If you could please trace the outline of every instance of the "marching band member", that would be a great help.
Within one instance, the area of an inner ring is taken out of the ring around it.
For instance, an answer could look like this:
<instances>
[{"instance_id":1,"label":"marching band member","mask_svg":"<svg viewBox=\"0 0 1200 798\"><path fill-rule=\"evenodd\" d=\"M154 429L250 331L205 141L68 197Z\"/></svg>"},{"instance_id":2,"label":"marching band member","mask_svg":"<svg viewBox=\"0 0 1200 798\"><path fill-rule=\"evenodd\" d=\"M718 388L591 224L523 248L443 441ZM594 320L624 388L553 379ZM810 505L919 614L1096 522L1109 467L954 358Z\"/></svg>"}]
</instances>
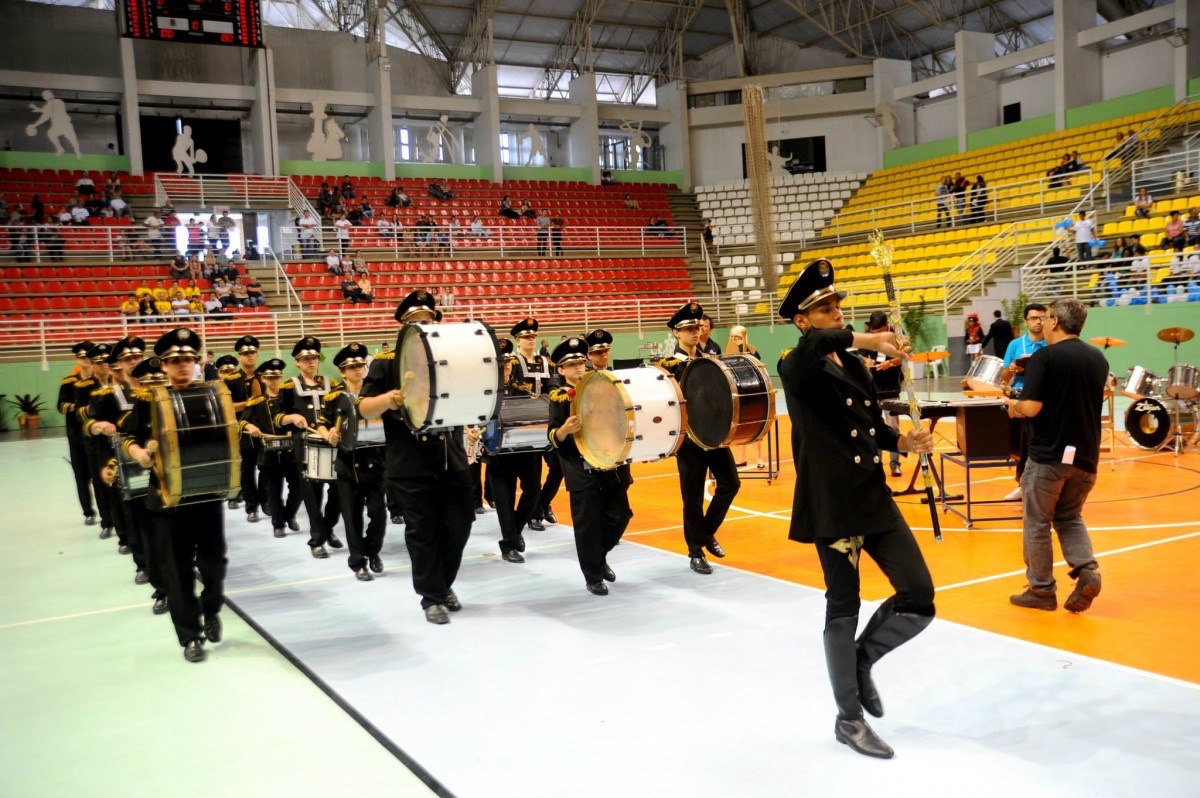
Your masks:
<instances>
[{"instance_id":1,"label":"marching band member","mask_svg":"<svg viewBox=\"0 0 1200 798\"><path fill-rule=\"evenodd\" d=\"M233 345L236 355L237 372L224 378L233 398L235 411L241 413L249 399L262 395L265 390L256 372L260 343L254 335L242 335ZM262 442L256 436L241 436L241 482L240 499L244 504L248 522L254 523L260 520L259 476L256 472Z\"/></svg>"},{"instance_id":2,"label":"marching band member","mask_svg":"<svg viewBox=\"0 0 1200 798\"><path fill-rule=\"evenodd\" d=\"M334 462L339 497L349 550L348 563L359 581L373 581L372 573L383 573L384 567L380 555L388 522L384 494L384 451L382 438L375 442L361 439L362 425L357 407L367 369L367 348L356 341L340 350L332 360L343 381L323 398L316 432L339 450ZM368 519L365 529L363 522L364 508Z\"/></svg>"},{"instance_id":3,"label":"marching band member","mask_svg":"<svg viewBox=\"0 0 1200 798\"><path fill-rule=\"evenodd\" d=\"M161 568L155 556L153 526L153 520L147 509L145 496L128 499L125 503L134 528L141 531L144 540L147 578L154 590L152 594L153 601L152 611L156 616L168 612L168 599ZM154 386L168 384L167 375L161 371L161 360L152 356L142 360L128 372L134 401L132 407L122 414L117 425L119 433L125 436L133 434L139 417L137 402L138 393Z\"/></svg>"},{"instance_id":4,"label":"marching band member","mask_svg":"<svg viewBox=\"0 0 1200 798\"><path fill-rule=\"evenodd\" d=\"M88 350L93 346L93 342L85 340L75 344L72 349L78 373L74 372L61 380L59 390L57 405L59 411L65 418L70 461L80 506L84 516L85 525L95 525L97 520L96 511L92 498L90 476L85 445L79 418L75 411L75 391L77 382L91 378L92 370L92 363L87 357Z\"/></svg>"},{"instance_id":5,"label":"marching band member","mask_svg":"<svg viewBox=\"0 0 1200 798\"><path fill-rule=\"evenodd\" d=\"M705 550L720 559L726 554L715 536L740 488L740 481L732 452L727 446L707 451L688 438L684 438L676 455L683 506L683 523L691 569L698 574L712 574L712 569L705 556ZM678 341L672 355L660 361L660 365L680 380L689 360L705 355L697 348L704 311L698 303L692 302L681 307L666 324ZM715 478L716 487L706 512L703 506L706 475L710 470Z\"/></svg>"},{"instance_id":6,"label":"marching band member","mask_svg":"<svg viewBox=\"0 0 1200 798\"><path fill-rule=\"evenodd\" d=\"M536 348L539 322L531 317L527 317L513 326L510 332L516 342L518 360L514 368L517 380L531 385L534 397L546 394L559 384L551 360L537 353ZM544 531L546 524L554 525L558 522L550 506L564 480L558 460L548 452L543 456L547 467L545 480L541 488L540 497L528 526L535 531Z\"/></svg>"},{"instance_id":7,"label":"marching band member","mask_svg":"<svg viewBox=\"0 0 1200 798\"><path fill-rule=\"evenodd\" d=\"M286 441L286 446L278 447L271 444L289 433L279 422L278 396L285 364L281 359L272 358L257 366L255 374L264 392L247 400L240 417L248 423L246 431L262 440L262 446L258 448L258 469L264 479L264 492L261 497L264 508L268 508L275 538L286 537L285 526L293 531L300 530L295 518L302 501L301 476L295 460L292 440ZM282 497L285 480L287 485L287 498Z\"/></svg>"},{"instance_id":8,"label":"marching band member","mask_svg":"<svg viewBox=\"0 0 1200 798\"><path fill-rule=\"evenodd\" d=\"M88 377L77 381L72 403L85 445L85 450L93 491L99 511L101 529L100 538L106 539L112 536L117 523L121 522L118 505L119 499L111 485L105 481L103 471L113 456L111 442L104 436L88 435L81 426L88 420L88 411L92 393L110 384L112 378L107 359L112 350L110 344L98 343L89 348L87 356L92 365L92 374ZM124 529L120 537L124 539Z\"/></svg>"},{"instance_id":9,"label":"marching band member","mask_svg":"<svg viewBox=\"0 0 1200 798\"><path fill-rule=\"evenodd\" d=\"M583 420L570 412L576 384L584 376L588 350L587 342L580 338L570 338L557 346L550 357L567 386L551 390L548 436L556 456L560 459L569 495L578 558L588 591L597 596L607 595L609 591L605 582L615 582L616 575L606 562L607 555L618 543L632 517L626 489L617 471L593 469L580 454L573 435L581 429Z\"/></svg>"},{"instance_id":10,"label":"marching band member","mask_svg":"<svg viewBox=\"0 0 1200 798\"><path fill-rule=\"evenodd\" d=\"M585 340L588 345L588 357L587 370L611 370L610 363L611 347L614 339L610 333L603 329L598 328L588 333Z\"/></svg>"},{"instance_id":11,"label":"marching band member","mask_svg":"<svg viewBox=\"0 0 1200 798\"><path fill-rule=\"evenodd\" d=\"M463 608L453 588L476 514L466 497L470 495L470 478L462 427L412 432L400 414L404 401L399 361L394 351L378 354L371 363L359 400L359 413L368 420L383 418L386 440L386 471L401 495L405 524L405 539L411 561L413 583L428 622L438 624L450 622L446 611L457 612ZM394 318L403 324L422 321L433 324L439 317L433 296L423 289L411 293L399 304Z\"/></svg>"},{"instance_id":12,"label":"marching band member","mask_svg":"<svg viewBox=\"0 0 1200 798\"><path fill-rule=\"evenodd\" d=\"M535 451L493 453L488 456L487 476L496 510L501 534L499 545L504 560L511 563L523 563L526 545L522 532L540 505L540 468L542 453ZM501 356L504 360L504 397L532 397L533 384L518 380L515 371L518 360L511 341L504 339L501 343ZM518 481L522 495L518 503L516 496Z\"/></svg>"},{"instance_id":13,"label":"marching band member","mask_svg":"<svg viewBox=\"0 0 1200 798\"><path fill-rule=\"evenodd\" d=\"M789 289L778 312L802 332L796 348L785 352L778 367L792 421L792 445L797 478L789 538L815 544L827 587L824 644L827 668L838 710L834 737L867 757L890 758L894 752L866 723L862 710L880 718L884 708L871 677L872 666L884 655L923 631L934 618L933 584L923 556L888 487L881 462L882 450L927 453L933 448L932 433L919 427L902 436L884 423L871 377L861 359L847 353L848 348L872 350L893 358L905 355L893 332L861 333L844 329L839 293L833 287L833 267L823 258L810 264ZM873 557L897 592L882 604L855 641L860 604L859 563L863 551Z\"/></svg>"},{"instance_id":14,"label":"marching band member","mask_svg":"<svg viewBox=\"0 0 1200 798\"><path fill-rule=\"evenodd\" d=\"M296 342L291 354L300 372L297 377L284 381L279 390L278 402L279 426L289 425L293 428L296 456L295 470L302 472L303 464L301 456L304 432L316 426L321 407L321 400L333 387L327 378L317 373L321 359L321 342L315 337L307 336ZM333 532L340 512L336 483L328 485L329 493L325 494L326 482L307 479L300 472L300 486L310 524L310 537L308 545L314 558L323 559L329 556L324 544L339 550L343 545ZM322 511L322 499L326 505Z\"/></svg>"},{"instance_id":15,"label":"marching band member","mask_svg":"<svg viewBox=\"0 0 1200 798\"><path fill-rule=\"evenodd\" d=\"M161 567L172 621L186 661L199 662L206 658L203 642L220 643L223 631L219 613L224 603L223 587L227 566L223 500L213 500L193 503L177 508L164 508L158 486L159 474L152 472L146 502L152 521L154 556ZM186 328L177 328L159 338L154 347L169 381L169 391L183 390L191 385L195 367L204 349L198 335ZM131 430L132 437L123 444L128 454L145 468L153 467L153 457L146 447L152 436L149 407L150 391L138 391L135 396L139 403L135 411L136 419ZM198 599L195 593L195 570L199 573L204 587Z\"/></svg>"}]
</instances>

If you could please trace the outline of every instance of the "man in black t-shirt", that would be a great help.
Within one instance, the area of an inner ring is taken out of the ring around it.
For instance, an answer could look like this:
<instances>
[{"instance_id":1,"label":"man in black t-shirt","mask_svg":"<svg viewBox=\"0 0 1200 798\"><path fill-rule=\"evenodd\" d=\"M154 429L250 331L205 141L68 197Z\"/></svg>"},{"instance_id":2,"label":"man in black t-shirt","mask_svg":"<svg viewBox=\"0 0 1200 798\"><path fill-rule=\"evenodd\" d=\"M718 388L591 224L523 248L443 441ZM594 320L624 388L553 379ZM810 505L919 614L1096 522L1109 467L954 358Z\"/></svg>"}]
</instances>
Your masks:
<instances>
[{"instance_id":1,"label":"man in black t-shirt","mask_svg":"<svg viewBox=\"0 0 1200 798\"><path fill-rule=\"evenodd\" d=\"M1100 446L1100 419L1108 364L1102 352L1078 338L1086 318L1086 309L1079 301L1057 300L1049 307L1043 334L1048 345L1034 354L1027 366L1021 400L1006 400L1011 418L1030 418L1031 436L1028 459L1021 481L1023 496L1023 543L1029 588L1009 600L1016 606L1051 611L1057 608L1051 525L1057 530L1062 551L1076 585L1064 604L1066 610L1079 613L1089 608L1102 585L1087 528L1081 516L1083 506L1096 481Z\"/></svg>"}]
</instances>

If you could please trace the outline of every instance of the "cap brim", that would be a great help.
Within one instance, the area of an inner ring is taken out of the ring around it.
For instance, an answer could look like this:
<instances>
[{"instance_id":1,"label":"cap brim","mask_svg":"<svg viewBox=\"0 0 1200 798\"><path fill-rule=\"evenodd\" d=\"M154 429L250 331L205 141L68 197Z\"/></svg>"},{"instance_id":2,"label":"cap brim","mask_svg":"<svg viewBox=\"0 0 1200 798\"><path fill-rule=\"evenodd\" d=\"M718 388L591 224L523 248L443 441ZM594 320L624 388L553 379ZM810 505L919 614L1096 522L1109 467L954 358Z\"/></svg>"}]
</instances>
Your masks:
<instances>
[{"instance_id":1,"label":"cap brim","mask_svg":"<svg viewBox=\"0 0 1200 798\"><path fill-rule=\"evenodd\" d=\"M797 308L797 312L804 312L820 302L832 296L836 296L840 301L847 296L847 292L835 290L832 286L828 286L813 293L799 304Z\"/></svg>"},{"instance_id":2,"label":"cap brim","mask_svg":"<svg viewBox=\"0 0 1200 798\"><path fill-rule=\"evenodd\" d=\"M337 364L335 364L337 368L341 369L361 365L366 365L366 358L358 357L352 357L354 358L349 358Z\"/></svg>"}]
</instances>

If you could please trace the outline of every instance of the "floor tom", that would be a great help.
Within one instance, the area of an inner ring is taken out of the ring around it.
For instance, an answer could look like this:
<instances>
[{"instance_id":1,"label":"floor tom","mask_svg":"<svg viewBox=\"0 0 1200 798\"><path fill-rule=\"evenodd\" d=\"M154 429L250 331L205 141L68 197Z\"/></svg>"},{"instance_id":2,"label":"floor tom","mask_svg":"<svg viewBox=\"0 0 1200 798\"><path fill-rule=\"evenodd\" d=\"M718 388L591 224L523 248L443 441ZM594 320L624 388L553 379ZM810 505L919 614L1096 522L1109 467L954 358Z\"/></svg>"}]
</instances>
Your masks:
<instances>
[{"instance_id":1,"label":"floor tom","mask_svg":"<svg viewBox=\"0 0 1200 798\"><path fill-rule=\"evenodd\" d=\"M488 453L494 455L520 452L543 451L549 448L548 430L549 414L549 403L547 397L519 396L509 396L503 398L499 412L483 432L483 446Z\"/></svg>"}]
</instances>

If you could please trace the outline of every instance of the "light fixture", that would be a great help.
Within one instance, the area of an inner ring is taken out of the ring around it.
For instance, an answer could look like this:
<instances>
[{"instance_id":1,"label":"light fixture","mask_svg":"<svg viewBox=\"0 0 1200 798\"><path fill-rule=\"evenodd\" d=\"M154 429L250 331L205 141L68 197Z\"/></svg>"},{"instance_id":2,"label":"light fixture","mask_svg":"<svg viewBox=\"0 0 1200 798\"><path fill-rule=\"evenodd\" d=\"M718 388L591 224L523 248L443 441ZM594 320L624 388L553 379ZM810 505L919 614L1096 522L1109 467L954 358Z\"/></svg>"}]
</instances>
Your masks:
<instances>
[{"instance_id":1,"label":"light fixture","mask_svg":"<svg viewBox=\"0 0 1200 798\"><path fill-rule=\"evenodd\" d=\"M1188 30L1185 28L1175 28L1167 33L1165 36L1166 41L1172 46L1176 48L1185 47L1188 43Z\"/></svg>"}]
</instances>

